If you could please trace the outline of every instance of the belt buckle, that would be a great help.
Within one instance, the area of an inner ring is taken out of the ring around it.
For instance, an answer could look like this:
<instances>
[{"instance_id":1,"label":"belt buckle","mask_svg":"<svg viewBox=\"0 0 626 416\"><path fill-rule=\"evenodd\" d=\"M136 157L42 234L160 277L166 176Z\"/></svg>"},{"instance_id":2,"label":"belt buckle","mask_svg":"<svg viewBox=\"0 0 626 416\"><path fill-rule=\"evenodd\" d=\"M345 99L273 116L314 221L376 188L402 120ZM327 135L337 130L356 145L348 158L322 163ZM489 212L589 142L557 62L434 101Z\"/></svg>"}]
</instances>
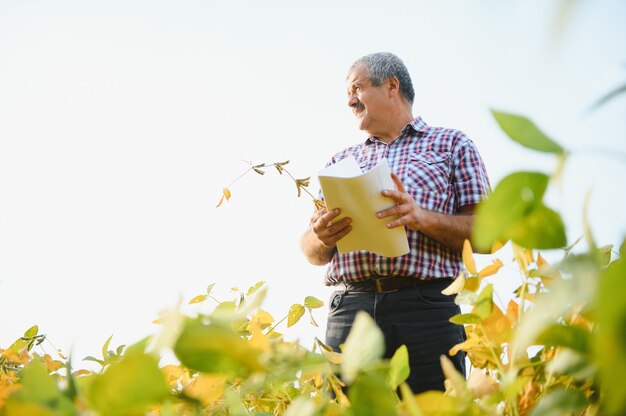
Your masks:
<instances>
[{"instance_id":1,"label":"belt buckle","mask_svg":"<svg viewBox=\"0 0 626 416\"><path fill-rule=\"evenodd\" d=\"M389 279L389 277L380 277L382 278L378 278L374 279L375 284L377 293L388 293L395 292L399 290L398 288L389 290L383 290L382 286L380 282L380 281L384 279Z\"/></svg>"}]
</instances>

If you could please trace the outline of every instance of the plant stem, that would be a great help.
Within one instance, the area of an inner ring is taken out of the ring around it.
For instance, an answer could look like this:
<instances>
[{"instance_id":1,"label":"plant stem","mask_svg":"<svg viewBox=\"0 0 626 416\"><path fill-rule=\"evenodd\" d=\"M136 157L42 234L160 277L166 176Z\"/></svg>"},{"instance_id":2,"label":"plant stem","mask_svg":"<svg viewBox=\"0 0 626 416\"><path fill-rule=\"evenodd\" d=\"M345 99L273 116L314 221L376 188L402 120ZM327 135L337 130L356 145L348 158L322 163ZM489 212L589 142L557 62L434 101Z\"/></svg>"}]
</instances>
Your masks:
<instances>
[{"instance_id":1,"label":"plant stem","mask_svg":"<svg viewBox=\"0 0 626 416\"><path fill-rule=\"evenodd\" d=\"M288 315L287 315L284 317L274 325L270 328L270 330L265 334L268 335L272 332L273 332L276 327L288 318Z\"/></svg>"}]
</instances>

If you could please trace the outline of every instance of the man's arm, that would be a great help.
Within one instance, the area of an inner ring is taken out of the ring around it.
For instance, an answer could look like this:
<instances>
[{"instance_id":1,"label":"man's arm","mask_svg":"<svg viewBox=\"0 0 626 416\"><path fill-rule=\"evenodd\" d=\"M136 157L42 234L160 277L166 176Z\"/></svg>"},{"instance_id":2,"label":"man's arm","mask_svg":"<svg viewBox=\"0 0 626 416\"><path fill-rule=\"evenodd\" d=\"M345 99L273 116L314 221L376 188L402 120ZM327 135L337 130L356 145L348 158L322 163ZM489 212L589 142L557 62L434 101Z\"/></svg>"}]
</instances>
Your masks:
<instances>
[{"instance_id":1,"label":"man's arm","mask_svg":"<svg viewBox=\"0 0 626 416\"><path fill-rule=\"evenodd\" d=\"M383 218L393 216L398 216L398 218L388 223L386 227L391 228L407 225L410 229L419 231L455 251L462 251L465 238L471 240L472 229L474 220L474 211L475 205L467 205L460 208L458 215L449 215L426 210L418 206L412 197L408 193L397 175L392 172L392 177L397 189L383 191L383 195L391 198L396 202L395 206L376 213L378 218Z\"/></svg>"},{"instance_id":2,"label":"man's arm","mask_svg":"<svg viewBox=\"0 0 626 416\"><path fill-rule=\"evenodd\" d=\"M336 250L336 243L351 231L350 223L351 219L347 217L339 221L333 223L333 220L340 214L340 210L336 209L330 212L325 209L321 209L312 216L310 224L310 229L304 233L301 239L301 248L307 259L311 264L318 265L323 265L328 263L332 258Z\"/></svg>"}]
</instances>

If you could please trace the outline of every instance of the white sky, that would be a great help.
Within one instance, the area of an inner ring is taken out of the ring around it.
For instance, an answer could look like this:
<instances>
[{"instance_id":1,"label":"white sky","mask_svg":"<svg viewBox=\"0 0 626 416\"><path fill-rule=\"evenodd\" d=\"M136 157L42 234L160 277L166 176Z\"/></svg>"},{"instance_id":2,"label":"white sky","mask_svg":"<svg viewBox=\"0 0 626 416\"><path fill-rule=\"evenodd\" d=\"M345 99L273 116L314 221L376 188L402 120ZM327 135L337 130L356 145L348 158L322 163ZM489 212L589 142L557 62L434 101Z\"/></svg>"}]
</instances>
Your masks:
<instances>
[{"instance_id":1,"label":"white sky","mask_svg":"<svg viewBox=\"0 0 626 416\"><path fill-rule=\"evenodd\" d=\"M549 202L565 215L571 242L581 234L582 201L587 190L594 185L589 215L599 243L619 243L626 233L624 182L626 164L609 155L626 152L626 97L622 97L591 113L587 109L598 97L626 81L626 3L622 1L580 1L572 8L560 41L553 35L558 1L478 1L334 2L170 1L0 1L0 347L5 347L35 322L55 345L77 358L98 353L107 336L115 333L113 345L133 342L157 330L151 321L182 297L185 302L215 281L217 296L228 300L230 286L244 288L264 279L270 290L264 307L279 320L290 306L310 294L326 301L330 291L322 285L323 268L310 266L299 252L298 241L313 209L308 198L297 199L293 182L271 170L264 177L250 174L231 187L232 201L216 210L221 189L248 167L242 160L258 163L291 160L287 168L297 177L315 176L334 152L364 138L346 105L344 78L349 64L364 54L384 50L398 54L409 67L417 91L414 112L431 124L459 128L474 139L485 160L493 184L517 168L552 171L556 161L513 144L499 130L487 110L495 108L527 115L567 149L582 149L567 164L561 189L550 190ZM322 338L326 311L318 310L315 316L322 327L315 329L303 322L285 333L309 346L313 335ZM520 283L518 275L513 273L493 279L504 297ZM596 148L607 149L609 156L586 152Z\"/></svg>"}]
</instances>

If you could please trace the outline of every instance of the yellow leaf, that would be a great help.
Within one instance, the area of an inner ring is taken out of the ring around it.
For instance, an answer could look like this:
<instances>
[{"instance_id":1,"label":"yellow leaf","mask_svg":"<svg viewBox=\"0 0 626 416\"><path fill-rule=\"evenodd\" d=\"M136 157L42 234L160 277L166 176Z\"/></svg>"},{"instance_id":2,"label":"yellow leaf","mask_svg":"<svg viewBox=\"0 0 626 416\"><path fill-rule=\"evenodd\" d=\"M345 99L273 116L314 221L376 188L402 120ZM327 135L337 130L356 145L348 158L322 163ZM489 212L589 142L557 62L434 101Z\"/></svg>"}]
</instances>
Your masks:
<instances>
[{"instance_id":1,"label":"yellow leaf","mask_svg":"<svg viewBox=\"0 0 626 416\"><path fill-rule=\"evenodd\" d=\"M154 324L161 324L162 322L163 321L159 318L156 319L151 322Z\"/></svg>"},{"instance_id":2,"label":"yellow leaf","mask_svg":"<svg viewBox=\"0 0 626 416\"><path fill-rule=\"evenodd\" d=\"M209 375L200 373L185 386L184 390L186 395L199 400L204 406L207 406L223 397L226 380L226 377L221 375Z\"/></svg>"},{"instance_id":3,"label":"yellow leaf","mask_svg":"<svg viewBox=\"0 0 626 416\"><path fill-rule=\"evenodd\" d=\"M249 340L249 345L253 347L261 350L266 352L270 350L271 347L269 339L267 335L263 333L259 324L258 321L251 321L249 325L249 329L251 336Z\"/></svg>"},{"instance_id":4,"label":"yellow leaf","mask_svg":"<svg viewBox=\"0 0 626 416\"><path fill-rule=\"evenodd\" d=\"M313 199L314 207L315 205L315 210L318 211L327 207L324 201L317 199Z\"/></svg>"},{"instance_id":5,"label":"yellow leaf","mask_svg":"<svg viewBox=\"0 0 626 416\"><path fill-rule=\"evenodd\" d=\"M266 327L270 325L274 322L274 319L271 314L263 310L259 309L255 315L251 318L251 323L254 322L258 323L260 326L262 328Z\"/></svg>"},{"instance_id":6,"label":"yellow leaf","mask_svg":"<svg viewBox=\"0 0 626 416\"><path fill-rule=\"evenodd\" d=\"M336 364L341 364L343 360L343 355L340 353L331 350L327 350L323 349L321 351L323 356L325 356L331 363Z\"/></svg>"},{"instance_id":7,"label":"yellow leaf","mask_svg":"<svg viewBox=\"0 0 626 416\"><path fill-rule=\"evenodd\" d=\"M492 254L496 252L504 246L504 243L498 240L496 240L492 245L490 252Z\"/></svg>"},{"instance_id":8,"label":"yellow leaf","mask_svg":"<svg viewBox=\"0 0 626 416\"><path fill-rule=\"evenodd\" d=\"M481 278L483 278L494 274L498 272L498 271L503 265L503 264L499 259L495 259L492 264L487 266L481 270L478 274Z\"/></svg>"},{"instance_id":9,"label":"yellow leaf","mask_svg":"<svg viewBox=\"0 0 626 416\"><path fill-rule=\"evenodd\" d=\"M470 241L467 239L465 239L463 246L462 256L463 262L466 268L472 275L476 274L476 267L475 262L473 258L473 253Z\"/></svg>"},{"instance_id":10,"label":"yellow leaf","mask_svg":"<svg viewBox=\"0 0 626 416\"><path fill-rule=\"evenodd\" d=\"M491 340L494 344L499 345L504 342L508 341L511 333L511 323L507 317L502 312L497 305L494 304L492 308L492 313L487 318L483 319L483 326L485 334L489 340Z\"/></svg>"},{"instance_id":11,"label":"yellow leaf","mask_svg":"<svg viewBox=\"0 0 626 416\"><path fill-rule=\"evenodd\" d=\"M3 409L6 400L12 393L21 388L21 384L12 384L0 383L0 409Z\"/></svg>"},{"instance_id":12,"label":"yellow leaf","mask_svg":"<svg viewBox=\"0 0 626 416\"><path fill-rule=\"evenodd\" d=\"M58 356L62 359L67 359L66 355L62 353L62 352L59 348L57 351Z\"/></svg>"},{"instance_id":13,"label":"yellow leaf","mask_svg":"<svg viewBox=\"0 0 626 416\"><path fill-rule=\"evenodd\" d=\"M524 249L524 251L526 258L527 263L531 263L535 261L534 260L532 253L532 250L530 249Z\"/></svg>"},{"instance_id":14,"label":"yellow leaf","mask_svg":"<svg viewBox=\"0 0 626 416\"><path fill-rule=\"evenodd\" d=\"M229 200L231 196L231 193L228 188L223 188L222 196L219 202L216 207L216 208L222 205L223 202Z\"/></svg>"},{"instance_id":15,"label":"yellow leaf","mask_svg":"<svg viewBox=\"0 0 626 416\"><path fill-rule=\"evenodd\" d=\"M444 289L441 293L445 295L452 295L460 292L464 287L466 279L465 278L465 273L461 272L459 275L449 286Z\"/></svg>"},{"instance_id":16,"label":"yellow leaf","mask_svg":"<svg viewBox=\"0 0 626 416\"><path fill-rule=\"evenodd\" d=\"M482 344L479 338L474 337L470 337L465 341L454 346L449 350L449 355L452 356L456 355L460 350L468 351L475 347L476 347Z\"/></svg>"},{"instance_id":17,"label":"yellow leaf","mask_svg":"<svg viewBox=\"0 0 626 416\"><path fill-rule=\"evenodd\" d=\"M517 322L519 315L519 306L514 300L510 300L507 306L507 311L506 315L512 325L516 322Z\"/></svg>"},{"instance_id":18,"label":"yellow leaf","mask_svg":"<svg viewBox=\"0 0 626 416\"><path fill-rule=\"evenodd\" d=\"M75 371L71 374L75 377L79 377L79 376L92 374L92 372L88 370L84 369L80 369L80 370Z\"/></svg>"},{"instance_id":19,"label":"yellow leaf","mask_svg":"<svg viewBox=\"0 0 626 416\"><path fill-rule=\"evenodd\" d=\"M455 401L455 398L444 394L444 392L431 390L414 396L418 407L424 415L455 415L460 413Z\"/></svg>"},{"instance_id":20,"label":"yellow leaf","mask_svg":"<svg viewBox=\"0 0 626 416\"><path fill-rule=\"evenodd\" d=\"M160 369L163 374L164 374L166 381L169 386L173 386L182 378L184 374L184 370L179 366L170 364L165 366Z\"/></svg>"},{"instance_id":21,"label":"yellow leaf","mask_svg":"<svg viewBox=\"0 0 626 416\"><path fill-rule=\"evenodd\" d=\"M190 300L188 304L193 304L202 302L207 299L207 295L199 295Z\"/></svg>"},{"instance_id":22,"label":"yellow leaf","mask_svg":"<svg viewBox=\"0 0 626 416\"><path fill-rule=\"evenodd\" d=\"M481 280L477 277L471 277L467 279L466 278L465 284L463 289L475 292L479 289Z\"/></svg>"},{"instance_id":23,"label":"yellow leaf","mask_svg":"<svg viewBox=\"0 0 626 416\"><path fill-rule=\"evenodd\" d=\"M63 366L63 363L57 360L53 360L51 356L49 354L45 354L43 358L44 360L45 365L47 368L49 373L53 372L57 370Z\"/></svg>"},{"instance_id":24,"label":"yellow leaf","mask_svg":"<svg viewBox=\"0 0 626 416\"><path fill-rule=\"evenodd\" d=\"M549 263L539 254L538 253L537 261L537 265L540 269L541 268L545 266L549 266Z\"/></svg>"},{"instance_id":25,"label":"yellow leaf","mask_svg":"<svg viewBox=\"0 0 626 416\"><path fill-rule=\"evenodd\" d=\"M527 258L526 254L523 249L515 244L513 244L513 248L514 258L518 264L524 275L528 276L528 265Z\"/></svg>"}]
</instances>

